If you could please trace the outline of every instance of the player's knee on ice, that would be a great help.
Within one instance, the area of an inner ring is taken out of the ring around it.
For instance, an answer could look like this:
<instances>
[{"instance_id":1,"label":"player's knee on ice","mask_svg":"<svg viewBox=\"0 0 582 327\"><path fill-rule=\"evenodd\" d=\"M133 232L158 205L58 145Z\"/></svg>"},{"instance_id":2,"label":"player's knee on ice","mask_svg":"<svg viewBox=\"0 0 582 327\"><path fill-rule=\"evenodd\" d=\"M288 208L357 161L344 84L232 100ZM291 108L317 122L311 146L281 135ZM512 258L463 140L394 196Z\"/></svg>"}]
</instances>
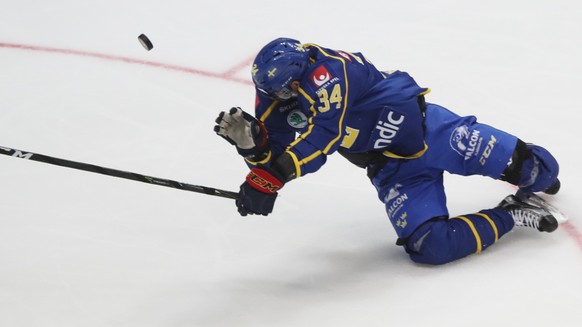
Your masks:
<instances>
[{"instance_id":1,"label":"player's knee on ice","mask_svg":"<svg viewBox=\"0 0 582 327\"><path fill-rule=\"evenodd\" d=\"M406 251L414 262L435 265L445 264L472 254L481 252L494 243L503 235L514 227L514 222L510 214L503 210L496 208L481 211L477 213L454 217L450 219L444 218L435 218L423 224L413 232L404 245Z\"/></svg>"}]
</instances>

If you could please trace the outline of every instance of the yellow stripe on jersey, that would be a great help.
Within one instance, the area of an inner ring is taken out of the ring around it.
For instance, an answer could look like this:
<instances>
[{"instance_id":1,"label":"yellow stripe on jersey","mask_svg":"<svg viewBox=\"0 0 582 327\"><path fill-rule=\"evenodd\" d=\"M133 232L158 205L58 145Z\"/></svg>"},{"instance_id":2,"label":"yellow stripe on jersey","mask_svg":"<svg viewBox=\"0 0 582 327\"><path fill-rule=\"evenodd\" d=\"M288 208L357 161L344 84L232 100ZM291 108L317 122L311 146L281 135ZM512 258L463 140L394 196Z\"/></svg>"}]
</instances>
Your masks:
<instances>
[{"instance_id":1,"label":"yellow stripe on jersey","mask_svg":"<svg viewBox=\"0 0 582 327\"><path fill-rule=\"evenodd\" d=\"M330 151L334 144L340 140L342 136L343 127L343 122L347 108L349 89L349 83L347 75L347 68L345 60L343 57L335 56L331 55L326 52L320 47L316 45L312 44L307 44L306 47L310 47L312 46L318 49L324 56L332 58L338 60L342 63L345 80L345 95L343 99L343 105L342 112L340 118L338 122L338 135L330 141L323 151L318 151L307 157L302 160L300 164L305 164L316 158L322 154L326 154ZM303 135L290 145L290 147L293 147L311 133L313 125L311 125L307 133L304 133ZM310 97L301 89L300 90L301 94L305 96L306 98L312 105L311 109L315 116L316 111L314 110L313 105L316 102Z\"/></svg>"},{"instance_id":2,"label":"yellow stripe on jersey","mask_svg":"<svg viewBox=\"0 0 582 327\"><path fill-rule=\"evenodd\" d=\"M313 105L315 102L305 91L303 88L299 87L298 91L307 99L312 106L310 109L312 110L310 111L315 111L313 107Z\"/></svg>"},{"instance_id":3,"label":"yellow stripe on jersey","mask_svg":"<svg viewBox=\"0 0 582 327\"><path fill-rule=\"evenodd\" d=\"M293 161L295 167L296 173L296 177L294 178L298 178L301 176L301 172L300 165L299 161L296 155L291 151L286 151L287 154L289 154Z\"/></svg>"},{"instance_id":4,"label":"yellow stripe on jersey","mask_svg":"<svg viewBox=\"0 0 582 327\"><path fill-rule=\"evenodd\" d=\"M419 94L420 95L425 95L431 92L431 89L429 88L427 88L427 90Z\"/></svg>"},{"instance_id":5,"label":"yellow stripe on jersey","mask_svg":"<svg viewBox=\"0 0 582 327\"><path fill-rule=\"evenodd\" d=\"M294 153L289 149L291 148L311 134L312 131L315 126L313 122L314 117L317 116L317 112L313 106L315 102L302 88L299 88L299 92L309 101L311 105L310 110L312 113L311 117L308 120L308 124L309 126L307 131L301 135L289 145L286 149L286 153L290 154L292 158L295 165L296 171L296 178L301 176L301 165L306 163L305 158L300 161ZM318 150L313 154L306 158L317 157L322 152Z\"/></svg>"},{"instance_id":6,"label":"yellow stripe on jersey","mask_svg":"<svg viewBox=\"0 0 582 327\"><path fill-rule=\"evenodd\" d=\"M396 154L389 151L385 151L384 150L383 155L391 158L402 159L415 159L420 157L428 150L428 146L425 142L424 147L421 151L420 151L416 153L409 156L401 156Z\"/></svg>"},{"instance_id":7,"label":"yellow stripe on jersey","mask_svg":"<svg viewBox=\"0 0 582 327\"><path fill-rule=\"evenodd\" d=\"M312 118L311 117L308 121L309 125L307 132L306 132L302 134L289 145L286 149L288 150L294 146L298 143L306 138L312 131L315 125L313 125L312 120Z\"/></svg>"},{"instance_id":8,"label":"yellow stripe on jersey","mask_svg":"<svg viewBox=\"0 0 582 327\"><path fill-rule=\"evenodd\" d=\"M278 100L275 100L267 109L260 118L260 119L263 123L277 106L279 102Z\"/></svg>"},{"instance_id":9,"label":"yellow stripe on jersey","mask_svg":"<svg viewBox=\"0 0 582 327\"><path fill-rule=\"evenodd\" d=\"M314 100L307 94L303 88L298 88L299 92L310 102L311 106L310 105L310 110L312 113L312 117L310 117L310 121L311 120L317 115L317 111L315 109L313 105L315 104L315 100Z\"/></svg>"},{"instance_id":10,"label":"yellow stripe on jersey","mask_svg":"<svg viewBox=\"0 0 582 327\"><path fill-rule=\"evenodd\" d=\"M314 159L323 153L322 152L321 150L320 150L318 150L312 154L311 155L306 157L299 163L304 164L305 164Z\"/></svg>"},{"instance_id":11,"label":"yellow stripe on jersey","mask_svg":"<svg viewBox=\"0 0 582 327\"><path fill-rule=\"evenodd\" d=\"M476 244L477 250L476 248L476 253L480 253L482 250L482 244L481 239L474 225L467 217L461 216L453 217L453 218L460 219L467 223L469 227L475 236Z\"/></svg>"},{"instance_id":12,"label":"yellow stripe on jersey","mask_svg":"<svg viewBox=\"0 0 582 327\"><path fill-rule=\"evenodd\" d=\"M347 108L349 92L349 82L347 72L347 66L344 58L339 56L334 56L327 53L320 47L316 45L313 45L317 48L326 56L339 60L342 63L345 80L345 85L346 89L345 92L345 96L343 100L343 106L341 115L338 124L338 134L328 145L323 151L324 154L327 154L330 150L332 146L340 140L342 136L343 127L343 122Z\"/></svg>"},{"instance_id":13,"label":"yellow stripe on jersey","mask_svg":"<svg viewBox=\"0 0 582 327\"><path fill-rule=\"evenodd\" d=\"M306 138L312 131L314 127L313 122L314 117L317 115L317 111L314 109L313 104L316 102L301 88L299 88L299 92L313 105L310 108L311 113L312 111L312 115L308 120L308 122L309 126L307 132L306 132L302 134L294 141L287 147L287 150L294 146L298 143Z\"/></svg>"}]
</instances>

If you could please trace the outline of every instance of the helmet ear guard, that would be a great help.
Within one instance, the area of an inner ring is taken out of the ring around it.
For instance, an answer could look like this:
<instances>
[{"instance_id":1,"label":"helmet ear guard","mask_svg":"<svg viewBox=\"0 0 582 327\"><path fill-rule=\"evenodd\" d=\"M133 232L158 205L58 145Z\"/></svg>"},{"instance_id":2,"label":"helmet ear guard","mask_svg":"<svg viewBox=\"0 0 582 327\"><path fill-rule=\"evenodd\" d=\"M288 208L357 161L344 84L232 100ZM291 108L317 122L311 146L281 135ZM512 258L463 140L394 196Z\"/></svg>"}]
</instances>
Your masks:
<instances>
[{"instance_id":1,"label":"helmet ear guard","mask_svg":"<svg viewBox=\"0 0 582 327\"><path fill-rule=\"evenodd\" d=\"M290 91L289 85L292 81L301 79L307 69L309 61L309 55L298 40L287 38L278 38L265 45L258 53L253 63L252 72L253 81L257 89L261 92L267 95L285 100L289 98Z\"/></svg>"}]
</instances>

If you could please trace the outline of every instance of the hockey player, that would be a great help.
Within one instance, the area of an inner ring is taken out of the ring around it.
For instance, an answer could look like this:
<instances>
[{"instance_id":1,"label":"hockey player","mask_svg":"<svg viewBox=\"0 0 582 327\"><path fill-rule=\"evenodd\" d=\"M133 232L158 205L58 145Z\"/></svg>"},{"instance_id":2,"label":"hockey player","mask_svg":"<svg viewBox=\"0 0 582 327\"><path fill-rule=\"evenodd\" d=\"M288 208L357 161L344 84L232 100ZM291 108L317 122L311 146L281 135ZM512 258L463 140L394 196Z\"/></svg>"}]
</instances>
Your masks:
<instances>
[{"instance_id":1,"label":"hockey player","mask_svg":"<svg viewBox=\"0 0 582 327\"><path fill-rule=\"evenodd\" d=\"M556 219L542 208L525 203L518 197L509 195L497 207L455 217L449 217L443 183L443 171L466 176L478 174L514 184L523 192L545 192L553 194L559 190L558 163L546 149L523 141L513 135L477 121L474 116L461 117L441 106L425 102L425 96L430 90L419 86L407 73L399 71L381 72L361 54L329 49L315 44L302 44L295 39L279 38L269 43L260 50L252 66L252 76L256 89L256 104L254 116L236 107L227 112L221 112L216 121L215 132L234 145L251 169L240 189L236 204L241 215L253 214L266 215L271 213L279 190L288 182L316 171L325 163L328 156L337 152L359 167L364 168L386 209L387 214L398 236L397 245L401 245L415 262L430 264L443 264L486 249L515 226L528 226L544 232L553 232L558 226Z\"/></svg>"}]
</instances>

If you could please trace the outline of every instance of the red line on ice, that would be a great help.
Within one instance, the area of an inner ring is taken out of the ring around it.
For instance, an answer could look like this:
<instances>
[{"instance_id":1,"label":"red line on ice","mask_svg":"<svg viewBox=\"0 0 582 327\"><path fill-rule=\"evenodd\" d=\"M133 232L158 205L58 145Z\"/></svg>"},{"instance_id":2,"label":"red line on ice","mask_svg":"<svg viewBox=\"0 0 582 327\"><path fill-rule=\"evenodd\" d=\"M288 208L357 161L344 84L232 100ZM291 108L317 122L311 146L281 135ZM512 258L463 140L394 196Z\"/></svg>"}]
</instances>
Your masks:
<instances>
[{"instance_id":1,"label":"red line on ice","mask_svg":"<svg viewBox=\"0 0 582 327\"><path fill-rule=\"evenodd\" d=\"M560 224L558 228L558 231L564 230L568 235L576 244L581 252L582 250L582 233L572 224L568 221L565 222ZM508 188L509 188L514 191L517 191L517 187L507 184ZM566 215L566 218L569 218L569 215Z\"/></svg>"},{"instance_id":2,"label":"red line on ice","mask_svg":"<svg viewBox=\"0 0 582 327\"><path fill-rule=\"evenodd\" d=\"M574 225L569 222L567 222L560 225L560 228L565 230L568 235L575 241L580 250L582 250L582 234Z\"/></svg>"},{"instance_id":3,"label":"red line on ice","mask_svg":"<svg viewBox=\"0 0 582 327\"><path fill-rule=\"evenodd\" d=\"M19 44L5 43L0 43L0 48L9 48L23 50L45 52L96 58L133 64L139 64L148 66L158 68L207 77L220 79L239 83L243 84L252 85L250 80L240 78L233 76L239 71L249 65L252 59L248 59L223 73L215 73L198 69L187 67L139 59L133 58L86 51L39 46Z\"/></svg>"},{"instance_id":4,"label":"red line on ice","mask_svg":"<svg viewBox=\"0 0 582 327\"><path fill-rule=\"evenodd\" d=\"M5 43L0 42L0 48L8 48L33 51L56 53L96 58L133 64L140 64L152 67L165 69L207 77L220 79L239 83L243 84L252 85L250 80L235 77L234 75L251 63L252 59L248 59L222 73L215 73L188 67L174 65L133 58L86 51L39 46L19 44ZM565 230L570 237L575 241L580 250L582 250L582 233L577 230L575 226L567 222L561 225L561 228Z\"/></svg>"}]
</instances>

